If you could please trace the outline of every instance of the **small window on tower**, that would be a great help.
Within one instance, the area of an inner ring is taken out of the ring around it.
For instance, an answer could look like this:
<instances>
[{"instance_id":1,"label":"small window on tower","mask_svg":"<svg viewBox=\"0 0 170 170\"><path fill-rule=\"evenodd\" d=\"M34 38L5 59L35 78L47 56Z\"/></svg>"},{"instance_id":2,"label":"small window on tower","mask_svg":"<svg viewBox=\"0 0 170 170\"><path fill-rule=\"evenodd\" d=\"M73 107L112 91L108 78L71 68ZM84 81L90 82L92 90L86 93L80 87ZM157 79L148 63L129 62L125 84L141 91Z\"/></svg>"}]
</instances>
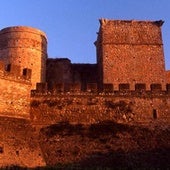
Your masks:
<instances>
[{"instance_id":1,"label":"small window on tower","mask_svg":"<svg viewBox=\"0 0 170 170\"><path fill-rule=\"evenodd\" d=\"M2 146L0 146L0 153L1 155L4 151Z\"/></svg>"},{"instance_id":2,"label":"small window on tower","mask_svg":"<svg viewBox=\"0 0 170 170\"><path fill-rule=\"evenodd\" d=\"M26 76L27 73L27 69L23 69L23 76Z\"/></svg>"},{"instance_id":3,"label":"small window on tower","mask_svg":"<svg viewBox=\"0 0 170 170\"><path fill-rule=\"evenodd\" d=\"M156 119L157 119L157 110L155 109L153 109L153 118Z\"/></svg>"},{"instance_id":4,"label":"small window on tower","mask_svg":"<svg viewBox=\"0 0 170 170\"><path fill-rule=\"evenodd\" d=\"M6 71L10 72L11 70L11 64L7 64L9 65L6 65Z\"/></svg>"}]
</instances>

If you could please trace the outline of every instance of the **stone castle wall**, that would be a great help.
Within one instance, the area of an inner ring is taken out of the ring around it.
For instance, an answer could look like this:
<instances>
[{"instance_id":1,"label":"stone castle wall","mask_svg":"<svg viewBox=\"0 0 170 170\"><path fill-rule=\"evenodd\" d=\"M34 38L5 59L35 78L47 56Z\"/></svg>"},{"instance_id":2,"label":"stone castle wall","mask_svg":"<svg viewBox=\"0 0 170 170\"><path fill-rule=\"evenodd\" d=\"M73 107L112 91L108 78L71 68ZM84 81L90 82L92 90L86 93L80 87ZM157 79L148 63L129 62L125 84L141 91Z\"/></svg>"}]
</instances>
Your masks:
<instances>
[{"instance_id":1,"label":"stone castle wall","mask_svg":"<svg viewBox=\"0 0 170 170\"><path fill-rule=\"evenodd\" d=\"M89 86L88 91L84 92L75 88L76 91L72 91L66 92L57 90L52 92L48 91L45 87L39 85L36 91L32 91L31 104L31 120L36 123L41 124L51 124L62 121L67 121L72 123L76 123L89 124L99 122L99 121L110 120L118 122L145 122L152 121L157 119L162 120L169 122L170 120L169 114L170 110L170 86L167 86L167 90L163 91L155 86L153 86L151 91L146 91L139 88L134 91L131 91L123 88L118 91L111 91L112 89L106 86L105 92L99 93L95 90L94 86Z\"/></svg>"},{"instance_id":2,"label":"stone castle wall","mask_svg":"<svg viewBox=\"0 0 170 170\"><path fill-rule=\"evenodd\" d=\"M36 29L29 27L25 27L20 26L16 27L11 27L3 29L0 32L0 60L2 60L7 64L12 64L20 66L22 69L27 68L33 69L32 70L32 79L31 77L32 85L32 89L34 89L37 82L45 82L46 68L47 48L47 41L45 33L37 29Z\"/></svg>"},{"instance_id":3,"label":"stone castle wall","mask_svg":"<svg viewBox=\"0 0 170 170\"><path fill-rule=\"evenodd\" d=\"M63 83L67 84L71 84L76 83L81 84L81 89L84 90L85 90L87 84L90 83L97 83L97 65L95 64L72 64L70 60L66 58L59 58L53 59L49 58L51 59L47 59L47 67L46 76L48 84L52 86L55 84L63 84Z\"/></svg>"},{"instance_id":4,"label":"stone castle wall","mask_svg":"<svg viewBox=\"0 0 170 170\"><path fill-rule=\"evenodd\" d=\"M89 146L89 138L85 147L84 142L84 138L78 139L75 132L70 138L65 137L72 128L79 132L79 127L91 127L102 122L117 122L114 124L124 123L120 126L128 127L131 124L153 125L155 122L159 130L161 125L169 125L170 119L170 72L165 70L160 26L163 25L161 21L156 22L114 21L101 20L101 25L98 38L96 43L97 51L97 64L72 64L69 59L47 59L47 41L44 33L36 29L28 27L12 27L4 29L0 31L0 61L0 136L0 166L17 165L24 167L28 167L45 166L46 163L52 165L47 160L54 159L54 154L58 164L62 163L62 159L70 160L75 154L73 141L84 149L81 150L83 156L86 149L90 154L94 152L93 159L98 152L96 149L97 143L93 143L94 151ZM129 141L129 136L126 132L121 134L120 141L126 141L123 146L127 154L127 141ZM114 149L116 141L119 154L122 147L117 139L112 144ZM94 135L104 129L101 125L100 129L90 132ZM158 141L153 138L154 146L161 142L157 136ZM64 132L61 125L70 125ZM64 138L57 134L57 130L62 131ZM88 136L86 128L84 133L78 136ZM141 138L145 140L148 145L145 133ZM56 138L52 139L50 135L56 134ZM52 132L49 128L56 126ZM43 136L44 131L49 138ZM103 142L107 144L103 139L98 139ZM142 142L137 148L143 146ZM107 146L110 155L110 147ZM51 147L52 143L56 148ZM125 135L127 137L122 139Z\"/></svg>"},{"instance_id":5,"label":"stone castle wall","mask_svg":"<svg viewBox=\"0 0 170 170\"><path fill-rule=\"evenodd\" d=\"M77 95L70 95L58 95L54 96L44 95L35 96L31 98L31 119L34 123L41 124L54 124L58 122L68 122L77 124L89 124L107 120L124 123L145 122L153 121L157 119L162 121L169 122L170 120L169 114L170 110L170 99L169 95L165 96L157 96L153 98L148 95L139 96L135 95L134 96L122 95L90 95L85 94Z\"/></svg>"},{"instance_id":6,"label":"stone castle wall","mask_svg":"<svg viewBox=\"0 0 170 170\"><path fill-rule=\"evenodd\" d=\"M97 51L97 64L72 64L70 60L66 58L51 59L47 59L47 41L46 36L42 31L28 27L12 27L6 28L0 31L0 60L3 60L6 66L6 71L2 69L1 82L2 86L0 87L6 94L1 96L1 100L5 99L0 106L6 115L8 111L14 115L18 114L22 107L27 111L22 115L28 115L30 95L30 83L25 80L29 77L32 84L31 89L37 89L31 92L34 93L44 92L55 93L59 92L63 93L68 92L72 93L80 92L78 93L86 92L97 93L102 91L107 92L116 93L118 97L121 90L134 91L138 89L144 91L151 91L155 93L154 88L166 97L166 90L169 89L169 72L165 71L162 40L160 27L164 23L161 21L127 21L107 20L103 19L99 21L101 25L96 43ZM32 77L29 73L27 69L24 68L28 68L32 69ZM46 82L49 84L41 83L35 84L38 82ZM26 79L22 80L24 74ZM6 82L10 85L5 86ZM129 100L133 95L129 96Z\"/></svg>"},{"instance_id":7,"label":"stone castle wall","mask_svg":"<svg viewBox=\"0 0 170 170\"><path fill-rule=\"evenodd\" d=\"M71 64L70 60L65 58L66 59L62 58L57 58L59 59L47 59L47 64L46 64L47 69L46 74L47 81L49 84L58 83L71 83L72 81Z\"/></svg>"},{"instance_id":8,"label":"stone castle wall","mask_svg":"<svg viewBox=\"0 0 170 170\"><path fill-rule=\"evenodd\" d=\"M108 20L103 20L105 19L99 21L101 22L97 43L96 41L97 50L97 54L99 69L100 84L105 83L110 83L114 84L115 89L118 89L118 84L123 83L127 83L131 84L133 91L135 83L145 83L148 91L150 84L154 83L158 83L164 85L164 89L166 84L165 69L162 40L161 33L161 29L162 21L151 22L147 21L130 21Z\"/></svg>"},{"instance_id":9,"label":"stone castle wall","mask_svg":"<svg viewBox=\"0 0 170 170\"><path fill-rule=\"evenodd\" d=\"M72 68L73 83L77 83L81 84L81 90L85 91L86 90L88 89L86 88L88 84L96 84L97 82L97 77L98 79L97 74L98 76L97 71L97 65L95 64L72 64L71 68Z\"/></svg>"},{"instance_id":10,"label":"stone castle wall","mask_svg":"<svg viewBox=\"0 0 170 170\"><path fill-rule=\"evenodd\" d=\"M45 161L43 157L43 154L39 145L38 135L37 135L35 130L32 126L29 120L13 118L5 117L0 116L0 139L1 137L0 146L0 169L6 169L8 168L3 168L1 167L15 166L19 166L25 168L25 167L34 168L38 166L44 166L46 165ZM15 167L11 169L19 169Z\"/></svg>"},{"instance_id":11,"label":"stone castle wall","mask_svg":"<svg viewBox=\"0 0 170 170\"><path fill-rule=\"evenodd\" d=\"M22 74L19 72L21 72L21 68L17 66L13 65L8 65L8 66L5 71L5 67L4 63L0 62L0 93L1 91L0 98L0 115L3 116L11 117L15 117L19 118L20 117L28 119L30 118L30 100L31 80L31 70L29 69L24 69Z\"/></svg>"}]
</instances>

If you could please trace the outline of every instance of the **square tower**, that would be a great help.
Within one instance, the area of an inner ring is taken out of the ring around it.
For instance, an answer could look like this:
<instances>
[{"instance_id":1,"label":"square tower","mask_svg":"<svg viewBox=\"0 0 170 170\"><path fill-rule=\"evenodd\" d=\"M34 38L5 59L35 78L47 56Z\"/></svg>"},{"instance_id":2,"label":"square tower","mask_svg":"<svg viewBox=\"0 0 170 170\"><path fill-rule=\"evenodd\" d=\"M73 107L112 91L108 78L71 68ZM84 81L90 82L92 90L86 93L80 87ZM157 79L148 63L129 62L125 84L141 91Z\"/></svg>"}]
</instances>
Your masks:
<instances>
[{"instance_id":1,"label":"square tower","mask_svg":"<svg viewBox=\"0 0 170 170\"><path fill-rule=\"evenodd\" d=\"M113 84L115 90L119 90L119 84L126 83L130 84L130 89L133 90L135 89L135 84L141 83L146 85L146 89L150 91L150 85L154 83L161 84L164 88L166 83L165 66L163 48L162 38L161 31L161 27L164 21L150 21L118 20L114 20L100 19L100 27L96 43L97 53L97 58L99 85L102 89L102 84L107 83Z\"/></svg>"}]
</instances>

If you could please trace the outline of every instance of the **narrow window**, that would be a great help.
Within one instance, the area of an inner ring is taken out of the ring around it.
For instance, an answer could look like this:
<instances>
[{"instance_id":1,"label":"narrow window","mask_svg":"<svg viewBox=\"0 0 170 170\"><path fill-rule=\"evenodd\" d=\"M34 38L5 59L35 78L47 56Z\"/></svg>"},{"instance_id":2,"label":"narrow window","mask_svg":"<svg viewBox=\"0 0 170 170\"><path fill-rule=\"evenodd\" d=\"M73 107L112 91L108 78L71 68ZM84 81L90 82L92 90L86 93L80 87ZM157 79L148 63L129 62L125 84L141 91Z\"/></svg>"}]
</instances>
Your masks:
<instances>
[{"instance_id":1,"label":"narrow window","mask_svg":"<svg viewBox=\"0 0 170 170\"><path fill-rule=\"evenodd\" d=\"M6 67L6 71L9 72L11 71L11 64L8 64Z\"/></svg>"},{"instance_id":2,"label":"narrow window","mask_svg":"<svg viewBox=\"0 0 170 170\"><path fill-rule=\"evenodd\" d=\"M156 119L157 119L157 110L155 109L153 109L153 118Z\"/></svg>"},{"instance_id":3,"label":"narrow window","mask_svg":"<svg viewBox=\"0 0 170 170\"><path fill-rule=\"evenodd\" d=\"M19 151L17 149L16 154L18 157L19 155Z\"/></svg>"},{"instance_id":4,"label":"narrow window","mask_svg":"<svg viewBox=\"0 0 170 170\"><path fill-rule=\"evenodd\" d=\"M23 69L23 76L26 76L27 74L27 69Z\"/></svg>"},{"instance_id":5,"label":"narrow window","mask_svg":"<svg viewBox=\"0 0 170 170\"><path fill-rule=\"evenodd\" d=\"M3 152L3 148L4 147L0 146L0 154L4 153Z\"/></svg>"}]
</instances>

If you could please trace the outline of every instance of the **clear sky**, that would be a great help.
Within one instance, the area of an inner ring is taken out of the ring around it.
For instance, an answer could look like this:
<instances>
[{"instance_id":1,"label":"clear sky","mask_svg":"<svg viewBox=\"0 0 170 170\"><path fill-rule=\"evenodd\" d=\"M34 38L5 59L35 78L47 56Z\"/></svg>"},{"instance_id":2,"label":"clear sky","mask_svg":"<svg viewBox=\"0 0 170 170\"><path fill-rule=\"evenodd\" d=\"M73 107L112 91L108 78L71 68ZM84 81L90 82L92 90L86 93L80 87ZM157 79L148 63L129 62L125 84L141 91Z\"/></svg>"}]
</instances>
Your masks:
<instances>
[{"instance_id":1,"label":"clear sky","mask_svg":"<svg viewBox=\"0 0 170 170\"><path fill-rule=\"evenodd\" d=\"M113 19L142 20L164 20L165 22L162 28L163 35L164 51L166 64L166 68L170 70L170 4L170 0L1 0L0 7L0 29L11 26L20 25L29 26L37 28L43 31L47 34L48 40L48 53L49 57L66 57L70 59L74 63L96 63L96 52L94 44L93 44L97 37L96 33L99 28L99 24L98 19L103 18Z\"/></svg>"}]
</instances>

